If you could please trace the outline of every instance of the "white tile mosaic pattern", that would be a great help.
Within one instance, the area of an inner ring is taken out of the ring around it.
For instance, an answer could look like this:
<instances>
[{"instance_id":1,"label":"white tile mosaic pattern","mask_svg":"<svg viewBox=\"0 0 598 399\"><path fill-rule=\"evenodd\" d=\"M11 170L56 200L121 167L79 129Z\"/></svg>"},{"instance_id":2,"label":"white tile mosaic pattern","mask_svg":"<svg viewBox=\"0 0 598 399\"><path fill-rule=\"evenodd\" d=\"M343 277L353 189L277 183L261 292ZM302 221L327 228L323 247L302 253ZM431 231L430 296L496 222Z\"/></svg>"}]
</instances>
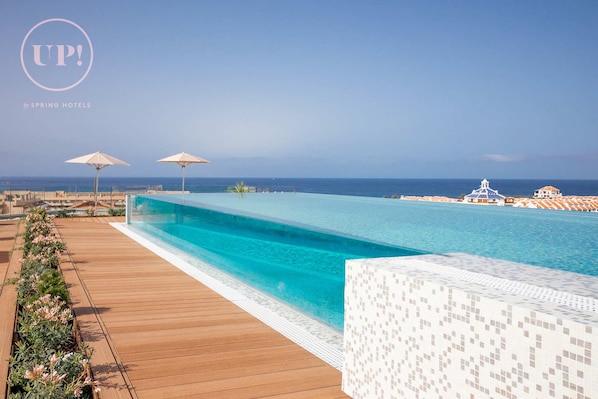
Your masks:
<instances>
[{"instance_id":1,"label":"white tile mosaic pattern","mask_svg":"<svg viewBox=\"0 0 598 399\"><path fill-rule=\"evenodd\" d=\"M463 254L451 254L348 261L346 274L343 390L354 399L369 398L598 398L598 314L593 307L598 297L598 278Z\"/></svg>"}]
</instances>

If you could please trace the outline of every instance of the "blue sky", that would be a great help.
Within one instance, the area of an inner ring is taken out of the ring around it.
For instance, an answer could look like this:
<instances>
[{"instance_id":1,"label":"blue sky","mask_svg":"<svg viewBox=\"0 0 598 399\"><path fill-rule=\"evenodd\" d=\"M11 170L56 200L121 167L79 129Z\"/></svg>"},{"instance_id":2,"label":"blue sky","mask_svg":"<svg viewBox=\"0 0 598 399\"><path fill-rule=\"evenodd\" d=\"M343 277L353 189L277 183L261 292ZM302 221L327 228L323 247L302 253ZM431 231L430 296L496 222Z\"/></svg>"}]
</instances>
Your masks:
<instances>
[{"instance_id":1,"label":"blue sky","mask_svg":"<svg viewBox=\"0 0 598 399\"><path fill-rule=\"evenodd\" d=\"M193 1L95 2L3 0L0 7L0 176L84 176L92 172L82 165L65 164L64 160L100 150L131 163L131 167L110 167L101 173L116 176L179 176L178 167L157 163L157 159L185 150L213 162L187 169L188 176L230 177L564 178L597 179L598 165L598 1L453 1ZM43 66L33 64L33 45L83 45L81 68L74 67L75 52L59 67L51 52ZM80 83L66 91L49 91L38 86L27 77L26 69L37 82L56 83L63 72L67 80L89 66L89 72ZM88 35L93 48L93 64L84 37L69 24L45 23L26 37L36 24L54 18L72 21ZM47 104L59 104L56 108L39 108Z\"/></svg>"}]
</instances>

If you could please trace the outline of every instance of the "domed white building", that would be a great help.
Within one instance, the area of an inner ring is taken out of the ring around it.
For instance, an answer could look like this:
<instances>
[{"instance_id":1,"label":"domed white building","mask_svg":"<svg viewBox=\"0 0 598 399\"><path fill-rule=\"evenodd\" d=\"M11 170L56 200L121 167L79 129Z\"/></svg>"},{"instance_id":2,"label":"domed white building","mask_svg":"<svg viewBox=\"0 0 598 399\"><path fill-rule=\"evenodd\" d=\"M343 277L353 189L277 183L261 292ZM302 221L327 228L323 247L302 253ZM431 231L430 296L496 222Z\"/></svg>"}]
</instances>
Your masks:
<instances>
[{"instance_id":1,"label":"domed white building","mask_svg":"<svg viewBox=\"0 0 598 399\"><path fill-rule=\"evenodd\" d=\"M474 190L469 194L465 196L463 202L466 203L488 204L501 205L505 205L505 196L499 194L497 190L490 188L488 179L483 179L479 188Z\"/></svg>"}]
</instances>

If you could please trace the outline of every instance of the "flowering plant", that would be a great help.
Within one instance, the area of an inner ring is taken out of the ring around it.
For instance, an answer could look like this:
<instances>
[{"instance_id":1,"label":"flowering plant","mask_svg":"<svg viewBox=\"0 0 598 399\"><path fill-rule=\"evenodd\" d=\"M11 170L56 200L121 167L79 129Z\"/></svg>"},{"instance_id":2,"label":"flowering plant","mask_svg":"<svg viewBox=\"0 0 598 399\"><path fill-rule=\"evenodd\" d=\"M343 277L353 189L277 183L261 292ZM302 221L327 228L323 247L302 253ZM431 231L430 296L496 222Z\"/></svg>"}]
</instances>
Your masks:
<instances>
[{"instance_id":1,"label":"flowering plant","mask_svg":"<svg viewBox=\"0 0 598 399\"><path fill-rule=\"evenodd\" d=\"M52 232L52 227L44 210L35 209L26 216L21 278L12 280L16 285L18 307L17 332L19 339L15 345L16 349L10 359L10 371L8 383L11 388L9 398L89 398L99 390L98 384L92 380L88 360L92 351L85 345L77 345L72 313L68 303L69 299L68 291L60 273L57 269L61 253L65 248L63 244Z\"/></svg>"},{"instance_id":2,"label":"flowering plant","mask_svg":"<svg viewBox=\"0 0 598 399\"><path fill-rule=\"evenodd\" d=\"M30 262L41 262L50 267L58 267L60 255L65 249L64 244L52 233L52 226L45 211L40 208L35 208L26 216L26 224L24 236L24 244L23 253L26 259Z\"/></svg>"},{"instance_id":3,"label":"flowering plant","mask_svg":"<svg viewBox=\"0 0 598 399\"><path fill-rule=\"evenodd\" d=\"M19 316L19 329L18 331L22 341L29 344L34 347L41 345L59 350L70 349L75 343L71 322L73 318L70 308L58 296L52 297L49 293L24 306L20 309Z\"/></svg>"},{"instance_id":4,"label":"flowering plant","mask_svg":"<svg viewBox=\"0 0 598 399\"><path fill-rule=\"evenodd\" d=\"M17 385L21 387L20 391L11 394L10 398L44 398L53 399L90 397L92 392L99 392L98 384L91 379L88 359L89 355L84 347L81 351L69 352L56 352L44 358L33 361L22 363L18 373L11 373L11 385Z\"/></svg>"}]
</instances>

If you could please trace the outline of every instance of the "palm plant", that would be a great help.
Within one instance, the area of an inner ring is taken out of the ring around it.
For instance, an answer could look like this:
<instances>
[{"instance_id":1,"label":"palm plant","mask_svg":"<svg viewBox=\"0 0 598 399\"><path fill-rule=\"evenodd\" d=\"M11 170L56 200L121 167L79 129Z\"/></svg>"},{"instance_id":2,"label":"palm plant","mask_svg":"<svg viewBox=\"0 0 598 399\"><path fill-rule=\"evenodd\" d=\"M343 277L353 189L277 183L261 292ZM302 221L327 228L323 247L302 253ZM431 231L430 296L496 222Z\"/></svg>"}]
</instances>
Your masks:
<instances>
[{"instance_id":1,"label":"palm plant","mask_svg":"<svg viewBox=\"0 0 598 399\"><path fill-rule=\"evenodd\" d=\"M227 192L235 193L240 195L241 196L251 191L251 188L242 181L236 183L235 186L229 187L227 190Z\"/></svg>"}]
</instances>

